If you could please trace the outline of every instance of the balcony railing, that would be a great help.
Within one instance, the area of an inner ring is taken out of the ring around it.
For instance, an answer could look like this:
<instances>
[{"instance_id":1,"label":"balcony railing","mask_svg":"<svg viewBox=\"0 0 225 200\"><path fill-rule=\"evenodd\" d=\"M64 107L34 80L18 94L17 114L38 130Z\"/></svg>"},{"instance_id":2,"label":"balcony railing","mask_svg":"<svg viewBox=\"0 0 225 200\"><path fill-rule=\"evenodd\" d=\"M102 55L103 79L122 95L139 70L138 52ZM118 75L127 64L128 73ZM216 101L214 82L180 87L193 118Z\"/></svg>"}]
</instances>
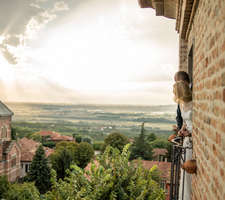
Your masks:
<instances>
[{"instance_id":1,"label":"balcony railing","mask_svg":"<svg viewBox=\"0 0 225 200\"><path fill-rule=\"evenodd\" d=\"M191 147L184 147L180 144L182 144L182 141L179 141L174 143L172 148L171 165L171 170L170 189L170 200L179 200L177 199L183 200L184 198L184 191L185 173L187 172L183 171L182 177L183 175L182 179L181 178L181 163L184 163L186 160L186 150ZM181 179L182 181L182 189L178 188L180 187L180 181ZM180 194L180 198L179 196Z\"/></svg>"}]
</instances>

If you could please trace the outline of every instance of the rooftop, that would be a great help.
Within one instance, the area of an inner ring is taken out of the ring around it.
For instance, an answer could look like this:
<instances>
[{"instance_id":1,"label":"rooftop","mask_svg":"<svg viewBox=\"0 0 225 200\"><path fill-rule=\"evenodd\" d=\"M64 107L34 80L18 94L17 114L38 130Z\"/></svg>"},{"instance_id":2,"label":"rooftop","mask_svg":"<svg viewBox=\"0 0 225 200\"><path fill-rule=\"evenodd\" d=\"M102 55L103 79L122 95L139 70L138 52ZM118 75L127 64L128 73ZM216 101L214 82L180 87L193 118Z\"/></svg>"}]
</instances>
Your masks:
<instances>
[{"instance_id":1,"label":"rooftop","mask_svg":"<svg viewBox=\"0 0 225 200\"><path fill-rule=\"evenodd\" d=\"M40 143L28 138L24 137L25 138L20 139L18 142L21 148L21 161L27 162L31 162L36 151L40 145ZM55 150L47 147L44 147L46 157L50 156L54 151Z\"/></svg>"},{"instance_id":2,"label":"rooftop","mask_svg":"<svg viewBox=\"0 0 225 200\"><path fill-rule=\"evenodd\" d=\"M50 136L51 140L56 141L74 141L74 138L71 136L66 136L62 135L59 133L52 131L42 131L38 133L42 136Z\"/></svg>"},{"instance_id":3,"label":"rooftop","mask_svg":"<svg viewBox=\"0 0 225 200\"><path fill-rule=\"evenodd\" d=\"M156 148L154 149L153 150L153 155L154 157L160 155L166 155L168 153L167 149L160 148Z\"/></svg>"},{"instance_id":4,"label":"rooftop","mask_svg":"<svg viewBox=\"0 0 225 200\"><path fill-rule=\"evenodd\" d=\"M6 117L14 115L13 114L13 113L4 103L0 101L0 117Z\"/></svg>"}]
</instances>

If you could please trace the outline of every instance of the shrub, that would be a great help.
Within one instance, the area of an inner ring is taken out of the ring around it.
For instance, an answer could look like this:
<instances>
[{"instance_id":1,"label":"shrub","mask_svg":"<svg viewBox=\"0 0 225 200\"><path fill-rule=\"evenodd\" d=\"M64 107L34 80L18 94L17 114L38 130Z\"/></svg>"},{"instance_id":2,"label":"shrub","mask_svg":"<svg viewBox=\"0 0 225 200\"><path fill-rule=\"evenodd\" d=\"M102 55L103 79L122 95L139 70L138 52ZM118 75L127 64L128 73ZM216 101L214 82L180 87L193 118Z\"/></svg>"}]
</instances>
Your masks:
<instances>
[{"instance_id":1,"label":"shrub","mask_svg":"<svg viewBox=\"0 0 225 200\"><path fill-rule=\"evenodd\" d=\"M63 180L59 180L57 183L56 175L54 171L52 172L53 176L52 181L53 186L53 190L49 192L45 195L46 200L82 199L85 200L145 200L161 200L165 199L164 193L157 182L152 179L152 174L150 171L146 171L142 166L129 163L129 150L128 152L129 144L124 149L122 153L117 149L113 149L112 147L107 147L104 153L98 160L98 164L92 164L90 171L85 171L81 169L77 166L73 165L72 169L69 173L69 177L67 177Z\"/></svg>"}]
</instances>

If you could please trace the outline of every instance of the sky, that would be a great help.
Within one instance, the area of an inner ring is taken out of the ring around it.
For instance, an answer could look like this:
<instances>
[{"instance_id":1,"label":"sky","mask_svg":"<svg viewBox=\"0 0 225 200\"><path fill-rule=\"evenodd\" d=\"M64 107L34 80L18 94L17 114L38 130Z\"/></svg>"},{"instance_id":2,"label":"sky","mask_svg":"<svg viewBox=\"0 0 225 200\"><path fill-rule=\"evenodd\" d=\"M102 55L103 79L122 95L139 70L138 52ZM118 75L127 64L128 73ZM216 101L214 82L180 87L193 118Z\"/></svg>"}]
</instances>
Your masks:
<instances>
[{"instance_id":1,"label":"sky","mask_svg":"<svg viewBox=\"0 0 225 200\"><path fill-rule=\"evenodd\" d=\"M173 104L172 87L174 74L178 68L178 35L175 30L175 20L168 19L163 17L156 17L153 9L141 9L136 0L31 0L0 0L0 100L5 101L66 103L83 104L133 104L152 105Z\"/></svg>"}]
</instances>

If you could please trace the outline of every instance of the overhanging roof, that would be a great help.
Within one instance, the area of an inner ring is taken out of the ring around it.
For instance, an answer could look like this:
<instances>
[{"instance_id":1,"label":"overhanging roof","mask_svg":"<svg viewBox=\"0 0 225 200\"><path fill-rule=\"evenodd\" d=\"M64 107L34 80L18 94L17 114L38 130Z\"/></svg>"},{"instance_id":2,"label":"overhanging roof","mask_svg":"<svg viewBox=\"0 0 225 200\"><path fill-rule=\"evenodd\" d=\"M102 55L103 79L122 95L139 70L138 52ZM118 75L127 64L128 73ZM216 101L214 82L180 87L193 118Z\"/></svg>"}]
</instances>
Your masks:
<instances>
[{"instance_id":1,"label":"overhanging roof","mask_svg":"<svg viewBox=\"0 0 225 200\"><path fill-rule=\"evenodd\" d=\"M13 114L13 113L5 104L0 101L0 117L5 117L14 115Z\"/></svg>"},{"instance_id":2,"label":"overhanging roof","mask_svg":"<svg viewBox=\"0 0 225 200\"><path fill-rule=\"evenodd\" d=\"M164 16L168 18L175 19L176 19L176 10L177 0L138 0L138 2L141 8L151 8L155 9L156 13L156 16Z\"/></svg>"},{"instance_id":3,"label":"overhanging roof","mask_svg":"<svg viewBox=\"0 0 225 200\"><path fill-rule=\"evenodd\" d=\"M191 28L192 23L198 6L199 0L138 0L138 2L141 8L151 8L155 9L156 13L156 16L162 16L173 19L176 19L176 29L177 31L180 35L182 39L187 39L189 35Z\"/></svg>"}]
</instances>

